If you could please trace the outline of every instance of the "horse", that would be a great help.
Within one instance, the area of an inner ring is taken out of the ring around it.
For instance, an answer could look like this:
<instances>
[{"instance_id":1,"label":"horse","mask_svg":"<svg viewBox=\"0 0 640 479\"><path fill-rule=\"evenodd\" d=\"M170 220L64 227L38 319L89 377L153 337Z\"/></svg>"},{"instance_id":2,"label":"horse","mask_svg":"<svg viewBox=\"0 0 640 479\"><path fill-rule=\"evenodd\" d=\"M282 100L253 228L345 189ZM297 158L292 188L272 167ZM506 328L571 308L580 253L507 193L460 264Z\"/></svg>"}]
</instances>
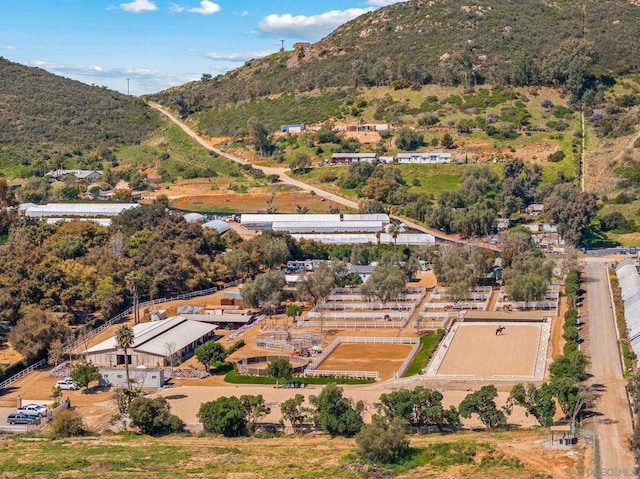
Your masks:
<instances>
[{"instance_id":1,"label":"horse","mask_svg":"<svg viewBox=\"0 0 640 479\"><path fill-rule=\"evenodd\" d=\"M495 335L502 335L506 328L505 326L499 326L496 328Z\"/></svg>"}]
</instances>

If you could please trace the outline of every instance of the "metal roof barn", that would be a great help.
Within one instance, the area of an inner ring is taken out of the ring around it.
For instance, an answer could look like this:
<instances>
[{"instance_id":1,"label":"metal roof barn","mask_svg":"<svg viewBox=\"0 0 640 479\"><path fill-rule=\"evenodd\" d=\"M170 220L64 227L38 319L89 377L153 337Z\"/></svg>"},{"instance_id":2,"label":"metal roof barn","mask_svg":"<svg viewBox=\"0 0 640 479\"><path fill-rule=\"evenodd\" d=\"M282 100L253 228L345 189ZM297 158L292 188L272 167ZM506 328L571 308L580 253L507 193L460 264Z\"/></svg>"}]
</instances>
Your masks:
<instances>
[{"instance_id":1,"label":"metal roof barn","mask_svg":"<svg viewBox=\"0 0 640 479\"><path fill-rule=\"evenodd\" d=\"M204 229L205 228L212 229L216 229L221 235L230 230L230 227L227 222L226 222L222 220L212 220L203 224Z\"/></svg>"},{"instance_id":2,"label":"metal roof barn","mask_svg":"<svg viewBox=\"0 0 640 479\"><path fill-rule=\"evenodd\" d=\"M378 241L377 235L369 233L329 233L325 234L319 233L295 233L291 235L295 240L303 239L316 241L328 244L364 244L369 243L376 244ZM396 240L396 244L405 245L414 245L431 246L435 244L435 236L428 234L399 234ZM384 233L380 235L380 243L387 244L394 244L394 240L391 235Z\"/></svg>"},{"instance_id":3,"label":"metal roof barn","mask_svg":"<svg viewBox=\"0 0 640 479\"><path fill-rule=\"evenodd\" d=\"M343 214L342 217L342 221L346 222L359 221L379 221L385 224L390 223L390 217L386 214Z\"/></svg>"},{"instance_id":4,"label":"metal roof barn","mask_svg":"<svg viewBox=\"0 0 640 479\"><path fill-rule=\"evenodd\" d=\"M45 205L39 205L30 207L25 210L25 216L40 218L54 217L58 218L67 216L90 217L105 217L116 216L126 210L141 206L136 203L52 203Z\"/></svg>"},{"instance_id":5,"label":"metal roof barn","mask_svg":"<svg viewBox=\"0 0 640 479\"><path fill-rule=\"evenodd\" d=\"M134 344L128 351L129 363L134 366L142 365L149 366L167 365L171 356L177 359L185 358L191 355L195 347L213 337L216 325L190 320L180 315L164 320L145 323L133 326L134 336ZM87 359L100 366L113 366L125 363L123 350L118 348L115 335L85 351Z\"/></svg>"},{"instance_id":6,"label":"metal roof barn","mask_svg":"<svg viewBox=\"0 0 640 479\"><path fill-rule=\"evenodd\" d=\"M276 222L299 223L312 223L317 224L329 222L340 222L340 214L241 214L241 224L246 227L252 229L271 229L273 223Z\"/></svg>"},{"instance_id":7,"label":"metal roof barn","mask_svg":"<svg viewBox=\"0 0 640 479\"><path fill-rule=\"evenodd\" d=\"M382 221L331 221L316 223L283 222L280 221L271 223L273 231L284 231L292 233L302 233L323 232L327 233L338 232L376 232L382 230L383 226Z\"/></svg>"}]
</instances>

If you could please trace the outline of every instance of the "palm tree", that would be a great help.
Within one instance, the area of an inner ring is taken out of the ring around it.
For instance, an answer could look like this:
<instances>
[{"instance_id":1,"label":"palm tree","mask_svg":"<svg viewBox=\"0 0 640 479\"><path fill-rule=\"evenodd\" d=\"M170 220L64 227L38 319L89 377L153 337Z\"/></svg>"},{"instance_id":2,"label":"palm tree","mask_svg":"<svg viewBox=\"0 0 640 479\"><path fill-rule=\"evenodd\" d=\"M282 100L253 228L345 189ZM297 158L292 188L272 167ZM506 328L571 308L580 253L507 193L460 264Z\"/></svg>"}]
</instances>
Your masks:
<instances>
[{"instance_id":1,"label":"palm tree","mask_svg":"<svg viewBox=\"0 0 640 479\"><path fill-rule=\"evenodd\" d=\"M127 325L121 325L116 331L116 343L118 347L123 350L124 354L124 360L126 375L126 389L128 390L130 387L129 362L128 359L128 349L132 347L134 343L135 337L133 329Z\"/></svg>"},{"instance_id":2,"label":"palm tree","mask_svg":"<svg viewBox=\"0 0 640 479\"><path fill-rule=\"evenodd\" d=\"M139 324L139 306L138 308L139 296L140 290L147 281L147 277L144 273L137 271L133 271L126 274L125 278L127 285L127 287L133 296L134 324Z\"/></svg>"},{"instance_id":3,"label":"palm tree","mask_svg":"<svg viewBox=\"0 0 640 479\"><path fill-rule=\"evenodd\" d=\"M396 254L397 252L397 241L398 235L404 231L403 227L395 223L391 223L387 226L386 231L392 238L394 242L394 248Z\"/></svg>"}]
</instances>

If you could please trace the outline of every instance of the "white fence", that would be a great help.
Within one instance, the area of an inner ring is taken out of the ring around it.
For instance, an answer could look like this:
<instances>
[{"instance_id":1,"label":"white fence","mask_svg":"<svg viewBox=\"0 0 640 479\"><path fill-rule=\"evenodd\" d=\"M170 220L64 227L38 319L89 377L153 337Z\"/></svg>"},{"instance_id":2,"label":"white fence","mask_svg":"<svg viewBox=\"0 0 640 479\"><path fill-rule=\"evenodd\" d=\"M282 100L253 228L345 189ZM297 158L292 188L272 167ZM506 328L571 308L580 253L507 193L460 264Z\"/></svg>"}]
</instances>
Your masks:
<instances>
[{"instance_id":1,"label":"white fence","mask_svg":"<svg viewBox=\"0 0 640 479\"><path fill-rule=\"evenodd\" d=\"M413 360L415 356L422 346L419 341L415 343L410 352L396 372L394 377L399 378L403 376L406 371Z\"/></svg>"},{"instance_id":2,"label":"white fence","mask_svg":"<svg viewBox=\"0 0 640 479\"><path fill-rule=\"evenodd\" d=\"M357 379L372 379L377 381L379 378L379 373L376 371L363 371L329 370L307 370L303 373L307 377L329 377Z\"/></svg>"},{"instance_id":3,"label":"white fence","mask_svg":"<svg viewBox=\"0 0 640 479\"><path fill-rule=\"evenodd\" d=\"M344 302L340 303L321 303L315 306L311 311L314 312L322 310L330 310L335 311L364 309L365 310L410 310L415 308L415 302L392 302L384 303L358 302Z\"/></svg>"},{"instance_id":4,"label":"white fence","mask_svg":"<svg viewBox=\"0 0 640 479\"><path fill-rule=\"evenodd\" d=\"M300 320L296 321L296 327L303 328L308 327L330 329L340 329L381 328L403 328L408 320L408 316L405 321L356 321L316 320Z\"/></svg>"},{"instance_id":5,"label":"white fence","mask_svg":"<svg viewBox=\"0 0 640 479\"><path fill-rule=\"evenodd\" d=\"M325 301L364 302L366 302L366 298L362 295L358 293L356 294L338 294L332 293L325 298ZM397 297L398 300L413 301L418 301L422 298L424 293L409 293L403 294Z\"/></svg>"},{"instance_id":6,"label":"white fence","mask_svg":"<svg viewBox=\"0 0 640 479\"><path fill-rule=\"evenodd\" d=\"M7 379L0 383L0 390L5 388L10 385L17 380L25 376L31 372L42 367L46 366L46 361L47 360L43 359L22 370L13 376Z\"/></svg>"},{"instance_id":7,"label":"white fence","mask_svg":"<svg viewBox=\"0 0 640 479\"><path fill-rule=\"evenodd\" d=\"M305 371L305 376L324 377L368 378L378 380L380 374L376 371L354 371L318 370L316 369L341 344L413 344L414 346L410 353L411 359L402 363L407 362L406 368L415 354L414 349L420 346L420 342L418 338L402 337L337 337L328 345L322 353L311 362ZM399 369L396 373L396 378L398 374Z\"/></svg>"}]
</instances>

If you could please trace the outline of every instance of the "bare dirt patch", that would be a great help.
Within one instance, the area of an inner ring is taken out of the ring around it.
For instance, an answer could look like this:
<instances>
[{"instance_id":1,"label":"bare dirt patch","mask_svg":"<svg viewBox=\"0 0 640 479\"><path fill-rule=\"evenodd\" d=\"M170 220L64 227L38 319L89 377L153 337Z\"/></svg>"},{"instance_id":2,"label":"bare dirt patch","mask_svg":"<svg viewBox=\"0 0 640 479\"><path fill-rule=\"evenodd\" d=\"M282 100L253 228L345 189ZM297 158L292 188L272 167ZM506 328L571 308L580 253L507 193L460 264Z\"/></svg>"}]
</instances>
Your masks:
<instances>
[{"instance_id":1,"label":"bare dirt patch","mask_svg":"<svg viewBox=\"0 0 640 479\"><path fill-rule=\"evenodd\" d=\"M179 209L218 212L265 212L270 206L268 202L272 200L271 207L282 213L292 213L298 211L298 207L307 208L310 213L327 213L334 208L344 211L345 207L324 198L304 192L294 191L278 191L274 196L268 191L245 193L238 193L230 191L214 190L192 194L185 193L176 188L172 188L171 192L166 192L170 197L172 206Z\"/></svg>"}]
</instances>

